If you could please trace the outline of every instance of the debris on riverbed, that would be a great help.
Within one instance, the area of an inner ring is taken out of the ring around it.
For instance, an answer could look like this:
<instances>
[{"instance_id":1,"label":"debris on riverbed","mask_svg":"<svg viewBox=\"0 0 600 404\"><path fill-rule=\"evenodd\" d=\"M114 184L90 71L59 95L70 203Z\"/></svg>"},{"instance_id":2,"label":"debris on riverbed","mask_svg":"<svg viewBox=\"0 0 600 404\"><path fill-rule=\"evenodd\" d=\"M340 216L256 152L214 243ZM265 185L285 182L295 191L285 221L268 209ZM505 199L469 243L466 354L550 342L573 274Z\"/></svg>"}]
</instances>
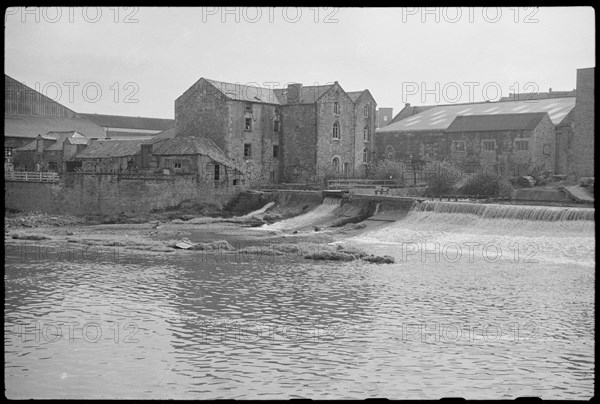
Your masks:
<instances>
[{"instance_id":1,"label":"debris on riverbed","mask_svg":"<svg viewBox=\"0 0 600 404\"><path fill-rule=\"evenodd\" d=\"M392 257L387 255L383 256L368 255L361 258L364 261L380 264L378 263L390 264L395 263L395 259Z\"/></svg>"},{"instance_id":2,"label":"debris on riverbed","mask_svg":"<svg viewBox=\"0 0 600 404\"><path fill-rule=\"evenodd\" d=\"M84 222L82 219L67 215L51 215L43 213L32 212L30 213L22 213L17 215L8 213L5 213L5 224L6 228L25 228L48 227L63 227L76 225Z\"/></svg>"},{"instance_id":3,"label":"debris on riverbed","mask_svg":"<svg viewBox=\"0 0 600 404\"><path fill-rule=\"evenodd\" d=\"M15 233L10 235L12 239L27 240L32 240L36 241L43 240L48 240L52 239L51 237L41 234L20 233Z\"/></svg>"},{"instance_id":4,"label":"debris on riverbed","mask_svg":"<svg viewBox=\"0 0 600 404\"><path fill-rule=\"evenodd\" d=\"M324 251L319 251L307 254L303 257L307 259L318 260L322 260L343 261L352 261L356 259L356 257L350 254L345 254L347 253L342 252L323 250Z\"/></svg>"}]
</instances>

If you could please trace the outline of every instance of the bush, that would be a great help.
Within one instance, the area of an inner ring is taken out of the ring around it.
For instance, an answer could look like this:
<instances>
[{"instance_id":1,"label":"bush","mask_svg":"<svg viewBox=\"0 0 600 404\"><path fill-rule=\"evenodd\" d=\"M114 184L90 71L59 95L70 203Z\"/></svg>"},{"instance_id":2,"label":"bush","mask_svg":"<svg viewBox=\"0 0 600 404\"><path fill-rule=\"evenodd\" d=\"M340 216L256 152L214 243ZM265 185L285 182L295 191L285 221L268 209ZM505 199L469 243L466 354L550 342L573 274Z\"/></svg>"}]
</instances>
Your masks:
<instances>
[{"instance_id":1,"label":"bush","mask_svg":"<svg viewBox=\"0 0 600 404\"><path fill-rule=\"evenodd\" d=\"M428 164L427 170L433 172L427 182L426 195L440 195L449 193L453 191L456 184L458 182L462 179L463 173L460 167L456 164L445 161L437 161Z\"/></svg>"},{"instance_id":2,"label":"bush","mask_svg":"<svg viewBox=\"0 0 600 404\"><path fill-rule=\"evenodd\" d=\"M380 161L370 169L369 176L372 179L393 180L397 181L401 185L403 184L404 174L404 167L403 163L396 161L386 159L381 161Z\"/></svg>"},{"instance_id":3,"label":"bush","mask_svg":"<svg viewBox=\"0 0 600 404\"><path fill-rule=\"evenodd\" d=\"M480 172L470 178L466 185L460 190L463 193L469 195L503 196L510 196L512 192L513 188L510 182L507 178L495 174L491 174Z\"/></svg>"}]
</instances>

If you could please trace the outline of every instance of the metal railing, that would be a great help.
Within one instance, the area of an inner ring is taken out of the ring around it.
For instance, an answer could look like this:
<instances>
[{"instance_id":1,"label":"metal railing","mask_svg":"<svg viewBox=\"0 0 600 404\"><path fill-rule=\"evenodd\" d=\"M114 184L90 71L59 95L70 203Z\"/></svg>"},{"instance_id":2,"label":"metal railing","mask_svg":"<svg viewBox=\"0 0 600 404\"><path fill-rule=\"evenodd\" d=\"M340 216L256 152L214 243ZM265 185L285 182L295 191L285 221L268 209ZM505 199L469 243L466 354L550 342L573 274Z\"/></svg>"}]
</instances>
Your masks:
<instances>
[{"instance_id":1,"label":"metal railing","mask_svg":"<svg viewBox=\"0 0 600 404\"><path fill-rule=\"evenodd\" d=\"M6 181L34 182L59 182L60 178L56 172L40 172L32 171L34 172L26 171L5 171L4 177Z\"/></svg>"},{"instance_id":2,"label":"metal railing","mask_svg":"<svg viewBox=\"0 0 600 404\"><path fill-rule=\"evenodd\" d=\"M383 180L361 179L335 179L328 181L328 189L338 189L361 188L375 188L379 187L396 188L402 188L403 186L402 182L394 180Z\"/></svg>"}]
</instances>

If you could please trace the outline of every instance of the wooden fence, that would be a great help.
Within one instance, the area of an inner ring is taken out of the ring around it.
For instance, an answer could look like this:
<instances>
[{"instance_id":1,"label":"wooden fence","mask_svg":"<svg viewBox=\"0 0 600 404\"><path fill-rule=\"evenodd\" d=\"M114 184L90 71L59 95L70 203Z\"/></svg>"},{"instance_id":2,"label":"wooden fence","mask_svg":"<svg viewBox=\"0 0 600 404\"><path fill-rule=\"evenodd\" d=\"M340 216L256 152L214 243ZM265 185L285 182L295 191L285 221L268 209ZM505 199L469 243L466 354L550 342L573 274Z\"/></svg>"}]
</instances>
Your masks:
<instances>
[{"instance_id":1,"label":"wooden fence","mask_svg":"<svg viewBox=\"0 0 600 404\"><path fill-rule=\"evenodd\" d=\"M34 172L22 171L5 171L4 178L5 176L5 181L35 182L59 182L60 178L56 172L41 172L32 171Z\"/></svg>"}]
</instances>

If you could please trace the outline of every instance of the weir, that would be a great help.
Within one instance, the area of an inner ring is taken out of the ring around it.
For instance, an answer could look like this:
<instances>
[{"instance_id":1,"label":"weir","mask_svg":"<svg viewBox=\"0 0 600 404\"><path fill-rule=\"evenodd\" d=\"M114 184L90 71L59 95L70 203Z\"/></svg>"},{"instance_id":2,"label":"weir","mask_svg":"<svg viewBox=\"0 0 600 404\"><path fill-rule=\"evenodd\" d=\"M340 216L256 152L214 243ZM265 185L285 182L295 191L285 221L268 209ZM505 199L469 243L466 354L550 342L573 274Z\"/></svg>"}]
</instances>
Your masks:
<instances>
[{"instance_id":1,"label":"weir","mask_svg":"<svg viewBox=\"0 0 600 404\"><path fill-rule=\"evenodd\" d=\"M432 202L426 201L413 206L413 211L444 213L450 214L455 213L469 214L491 219L535 220L540 221L594 221L595 213L595 209L591 208L561 207L536 206L526 205L484 204L456 202Z\"/></svg>"}]
</instances>

